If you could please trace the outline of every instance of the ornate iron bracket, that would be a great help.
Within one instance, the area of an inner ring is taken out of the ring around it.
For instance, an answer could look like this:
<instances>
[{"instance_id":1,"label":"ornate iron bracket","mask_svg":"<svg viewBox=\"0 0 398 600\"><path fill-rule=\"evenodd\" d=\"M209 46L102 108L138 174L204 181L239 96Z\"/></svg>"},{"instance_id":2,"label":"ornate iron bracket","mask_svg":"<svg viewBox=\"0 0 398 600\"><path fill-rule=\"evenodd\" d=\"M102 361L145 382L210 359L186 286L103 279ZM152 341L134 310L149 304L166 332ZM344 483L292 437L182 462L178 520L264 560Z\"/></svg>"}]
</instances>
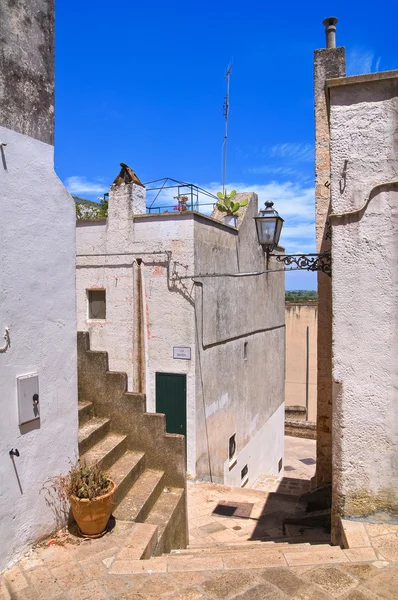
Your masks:
<instances>
[{"instance_id":1,"label":"ornate iron bracket","mask_svg":"<svg viewBox=\"0 0 398 600\"><path fill-rule=\"evenodd\" d=\"M287 267L294 265L291 270L305 270L314 272L319 271L331 276L331 256L330 251L318 254L308 254L286 255L269 255L276 258L277 261L282 263Z\"/></svg>"}]
</instances>

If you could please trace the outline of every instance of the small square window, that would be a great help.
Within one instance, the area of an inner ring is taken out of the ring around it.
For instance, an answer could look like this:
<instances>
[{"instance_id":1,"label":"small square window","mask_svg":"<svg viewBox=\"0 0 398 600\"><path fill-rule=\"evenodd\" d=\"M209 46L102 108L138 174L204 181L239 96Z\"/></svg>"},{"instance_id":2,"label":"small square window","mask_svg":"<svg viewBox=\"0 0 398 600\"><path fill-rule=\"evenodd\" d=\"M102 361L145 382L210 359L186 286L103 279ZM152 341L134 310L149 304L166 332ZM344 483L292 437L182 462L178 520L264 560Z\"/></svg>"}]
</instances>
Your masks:
<instances>
[{"instance_id":1,"label":"small square window","mask_svg":"<svg viewBox=\"0 0 398 600\"><path fill-rule=\"evenodd\" d=\"M248 465L245 465L241 471L241 479L242 481L246 478L248 477Z\"/></svg>"},{"instance_id":2,"label":"small square window","mask_svg":"<svg viewBox=\"0 0 398 600\"><path fill-rule=\"evenodd\" d=\"M106 320L106 290L88 290L88 313L89 319L98 320Z\"/></svg>"}]
</instances>

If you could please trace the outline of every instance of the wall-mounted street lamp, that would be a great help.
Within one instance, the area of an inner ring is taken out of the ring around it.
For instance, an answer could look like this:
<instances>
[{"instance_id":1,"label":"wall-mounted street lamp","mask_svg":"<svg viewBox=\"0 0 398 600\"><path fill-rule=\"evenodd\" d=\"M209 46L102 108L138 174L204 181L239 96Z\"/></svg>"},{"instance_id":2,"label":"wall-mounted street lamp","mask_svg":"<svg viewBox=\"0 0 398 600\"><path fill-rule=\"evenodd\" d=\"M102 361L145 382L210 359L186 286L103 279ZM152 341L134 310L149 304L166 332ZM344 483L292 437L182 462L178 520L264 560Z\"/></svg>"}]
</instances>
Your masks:
<instances>
[{"instance_id":1,"label":"wall-mounted street lamp","mask_svg":"<svg viewBox=\"0 0 398 600\"><path fill-rule=\"evenodd\" d=\"M258 215L254 217L256 224L258 240L267 256L267 269L270 256L274 256L278 262L282 262L286 266L294 265L292 269L312 271L321 271L331 276L331 257L330 252L326 252L318 254L302 254L288 255L272 254L272 251L278 246L282 228L284 221L273 207L274 203L268 200L265 204L265 209L259 211Z\"/></svg>"}]
</instances>

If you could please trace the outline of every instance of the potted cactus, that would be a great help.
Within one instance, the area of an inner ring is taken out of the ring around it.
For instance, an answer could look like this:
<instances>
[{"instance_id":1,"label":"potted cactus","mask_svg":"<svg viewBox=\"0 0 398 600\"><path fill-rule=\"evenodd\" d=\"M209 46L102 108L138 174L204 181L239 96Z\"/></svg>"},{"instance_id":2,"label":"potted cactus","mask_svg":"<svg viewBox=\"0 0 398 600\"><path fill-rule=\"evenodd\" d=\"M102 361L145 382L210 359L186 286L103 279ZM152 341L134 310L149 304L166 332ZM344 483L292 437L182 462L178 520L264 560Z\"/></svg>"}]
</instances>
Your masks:
<instances>
[{"instance_id":1,"label":"potted cactus","mask_svg":"<svg viewBox=\"0 0 398 600\"><path fill-rule=\"evenodd\" d=\"M236 226L237 222L238 212L240 208L245 206L249 203L247 198L241 201L235 201L233 200L236 195L236 190L232 190L230 194L225 190L225 193L219 192L216 194L220 201L216 203L216 206L219 211L225 213L224 222L227 224Z\"/></svg>"},{"instance_id":2,"label":"potted cactus","mask_svg":"<svg viewBox=\"0 0 398 600\"><path fill-rule=\"evenodd\" d=\"M103 471L99 465L88 465L83 461L79 460L76 465L72 466L67 474L59 476L52 482L52 486L58 495L62 502L69 500L74 518L78 526L79 532L83 537L92 538L102 537L107 529L107 525L113 509L116 485Z\"/></svg>"}]
</instances>

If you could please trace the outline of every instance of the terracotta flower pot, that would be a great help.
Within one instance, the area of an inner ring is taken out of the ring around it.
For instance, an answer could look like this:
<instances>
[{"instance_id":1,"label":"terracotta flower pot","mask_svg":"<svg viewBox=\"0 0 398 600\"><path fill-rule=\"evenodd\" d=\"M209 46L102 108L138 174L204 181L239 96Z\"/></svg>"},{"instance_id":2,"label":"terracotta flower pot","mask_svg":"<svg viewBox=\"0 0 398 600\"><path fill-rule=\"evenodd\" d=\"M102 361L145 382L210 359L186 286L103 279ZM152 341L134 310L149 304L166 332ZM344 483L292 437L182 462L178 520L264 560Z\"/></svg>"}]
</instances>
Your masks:
<instances>
[{"instance_id":1,"label":"terracotta flower pot","mask_svg":"<svg viewBox=\"0 0 398 600\"><path fill-rule=\"evenodd\" d=\"M108 521L111 515L114 504L114 498L117 485L111 480L113 487L111 491L92 500L86 499L80 499L75 496L69 496L73 515L77 523L80 533L85 537L99 537L105 533Z\"/></svg>"}]
</instances>

